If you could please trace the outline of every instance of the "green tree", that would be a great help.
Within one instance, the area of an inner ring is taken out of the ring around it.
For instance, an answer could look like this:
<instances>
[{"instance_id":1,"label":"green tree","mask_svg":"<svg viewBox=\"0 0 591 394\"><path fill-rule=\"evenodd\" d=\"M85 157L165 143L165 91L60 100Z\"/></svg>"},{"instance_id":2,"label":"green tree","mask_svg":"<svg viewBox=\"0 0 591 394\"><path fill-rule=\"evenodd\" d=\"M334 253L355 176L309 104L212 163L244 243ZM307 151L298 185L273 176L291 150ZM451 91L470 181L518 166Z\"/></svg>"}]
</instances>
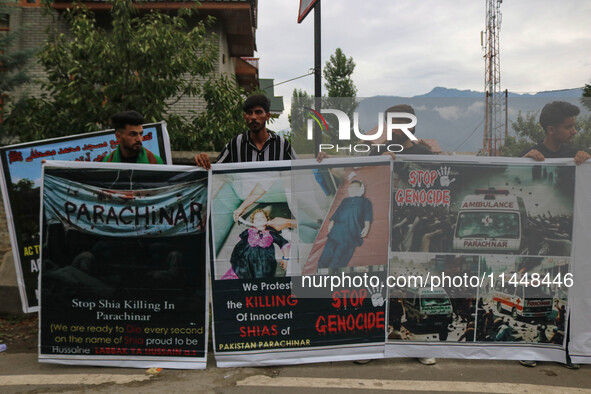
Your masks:
<instances>
[{"instance_id":1,"label":"green tree","mask_svg":"<svg viewBox=\"0 0 591 394\"><path fill-rule=\"evenodd\" d=\"M205 111L193 119L192 123L193 129L201 131L198 133L187 133L179 134L179 140L177 145L189 147L198 146L199 150L212 151L216 151L221 150L228 140L239 132L245 129L245 124L242 107L245 97L245 91L237 86L236 82L225 77L221 77L216 79L210 79L203 84L202 96L206 104Z\"/></svg>"},{"instance_id":2,"label":"green tree","mask_svg":"<svg viewBox=\"0 0 591 394\"><path fill-rule=\"evenodd\" d=\"M521 152L531 145L542 142L545 136L545 133L538 121L538 113L528 113L524 116L520 110L516 121L510 123L515 134L514 136L508 136L505 140L504 144L501 148L502 155L515 157L519 156Z\"/></svg>"},{"instance_id":3,"label":"green tree","mask_svg":"<svg viewBox=\"0 0 591 394\"><path fill-rule=\"evenodd\" d=\"M351 121L353 120L353 115L357 106L357 99L356 101L357 90L352 79L352 75L356 65L352 57L347 57L339 47L325 64L324 71L324 77L326 81L324 85L327 91L327 97L323 97L323 107L340 110L346 113ZM335 145L339 143L338 136L338 125L334 116L329 115L325 118L330 128L327 132L329 142Z\"/></svg>"},{"instance_id":4,"label":"green tree","mask_svg":"<svg viewBox=\"0 0 591 394\"><path fill-rule=\"evenodd\" d=\"M54 30L38 58L47 75L47 81L43 83L43 95L39 98L31 97L13 109L3 125L5 129L20 136L21 140L34 140L108 128L110 115L125 109L135 109L143 113L148 122L167 120L173 149L187 150L192 149L221 148L220 142L210 138L204 130L195 127L211 127L222 122L220 109L209 121L196 114L179 115L170 113L171 106L185 97L204 97L208 108L241 100L241 91L226 79L218 77L214 71L217 52L215 41L206 38L206 26L212 19L196 22L196 8L180 9L176 15L150 11L141 13L131 0L111 0L110 26L104 27L98 24L93 13L82 7L72 7L63 14L69 25L69 35ZM236 117L235 108L223 108L230 123ZM229 137L222 135L218 138L224 141Z\"/></svg>"},{"instance_id":5,"label":"green tree","mask_svg":"<svg viewBox=\"0 0 591 394\"><path fill-rule=\"evenodd\" d=\"M510 123L516 135L507 137L501 149L503 156L510 156L517 157L526 149L534 144L543 142L545 137L545 133L538 121L538 113L527 113L525 116L519 111L516 121ZM571 144L576 150L585 150L591 148L591 116L578 116L576 122L575 126L577 133Z\"/></svg>"},{"instance_id":6,"label":"green tree","mask_svg":"<svg viewBox=\"0 0 591 394\"><path fill-rule=\"evenodd\" d=\"M577 133L572 143L574 147L578 150L584 150L588 152L591 150L591 116L578 116L575 126Z\"/></svg>"},{"instance_id":7,"label":"green tree","mask_svg":"<svg viewBox=\"0 0 591 394\"><path fill-rule=\"evenodd\" d=\"M585 84L582 95L582 100L581 100L583 104L587 109L591 110L591 84Z\"/></svg>"},{"instance_id":8,"label":"green tree","mask_svg":"<svg viewBox=\"0 0 591 394\"><path fill-rule=\"evenodd\" d=\"M314 108L314 97L310 96L307 92L298 89L294 89L292 94L290 115L288 117L290 124L290 135L292 145L295 151L301 154L304 153L314 153L313 141L307 140L307 120L311 119L308 115L309 111L305 110L306 107L310 108Z\"/></svg>"},{"instance_id":9,"label":"green tree","mask_svg":"<svg viewBox=\"0 0 591 394\"><path fill-rule=\"evenodd\" d=\"M2 68L0 71L0 95L2 102L0 106L0 118L4 118L7 111L11 104L11 95L16 89L29 81L30 77L26 71L25 67L34 55L35 49L21 50L15 49L15 42L22 33L22 29L16 29L0 35L0 64ZM0 18L4 24L9 24L9 8L4 5L0 7ZM2 135L1 141L4 142L6 136Z\"/></svg>"},{"instance_id":10,"label":"green tree","mask_svg":"<svg viewBox=\"0 0 591 394\"><path fill-rule=\"evenodd\" d=\"M331 55L329 59L325 64L324 73L324 77L326 81L324 86L327 90L328 97L340 97L347 98L356 97L357 93L357 89L353 83L352 76L356 65L351 56L348 59L341 49L337 47L335 54Z\"/></svg>"}]
</instances>

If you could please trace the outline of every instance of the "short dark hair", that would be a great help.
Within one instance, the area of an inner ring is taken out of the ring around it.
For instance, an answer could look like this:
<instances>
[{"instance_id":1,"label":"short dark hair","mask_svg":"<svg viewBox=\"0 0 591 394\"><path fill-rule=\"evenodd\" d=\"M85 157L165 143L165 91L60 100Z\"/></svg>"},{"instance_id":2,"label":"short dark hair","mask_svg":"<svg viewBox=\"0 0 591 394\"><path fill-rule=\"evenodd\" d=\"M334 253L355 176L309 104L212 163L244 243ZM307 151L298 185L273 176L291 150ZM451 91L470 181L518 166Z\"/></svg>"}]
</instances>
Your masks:
<instances>
[{"instance_id":1,"label":"short dark hair","mask_svg":"<svg viewBox=\"0 0 591 394\"><path fill-rule=\"evenodd\" d=\"M112 116L111 120L112 126L116 131L120 130L125 129L126 125L131 125L136 126L144 124L144 117L139 112L132 110L120 112Z\"/></svg>"},{"instance_id":2,"label":"short dark hair","mask_svg":"<svg viewBox=\"0 0 591 394\"><path fill-rule=\"evenodd\" d=\"M407 104L399 104L392 106L387 109L386 108L385 114L384 114L386 118L388 113L397 113L395 112L409 113L415 115L415 111L413 107ZM412 127L411 131L413 135L414 133L415 135L415 127Z\"/></svg>"},{"instance_id":3,"label":"short dark hair","mask_svg":"<svg viewBox=\"0 0 591 394\"><path fill-rule=\"evenodd\" d=\"M386 115L388 113L402 112L406 113L410 113L414 115L416 115L413 107L407 104L399 104L390 107L385 111Z\"/></svg>"},{"instance_id":4,"label":"short dark hair","mask_svg":"<svg viewBox=\"0 0 591 394\"><path fill-rule=\"evenodd\" d=\"M567 117L577 116L580 112L579 108L576 106L567 102L559 101L553 101L553 102L546 104L543 108L540 114L539 121L540 124L546 133L549 126L557 126L561 124Z\"/></svg>"},{"instance_id":5,"label":"short dark hair","mask_svg":"<svg viewBox=\"0 0 591 394\"><path fill-rule=\"evenodd\" d=\"M265 112L269 112L270 108L270 101L265 95L259 94L257 95L252 95L248 97L245 101L243 105L243 111L246 111L251 109L257 106L261 106L265 111Z\"/></svg>"}]
</instances>

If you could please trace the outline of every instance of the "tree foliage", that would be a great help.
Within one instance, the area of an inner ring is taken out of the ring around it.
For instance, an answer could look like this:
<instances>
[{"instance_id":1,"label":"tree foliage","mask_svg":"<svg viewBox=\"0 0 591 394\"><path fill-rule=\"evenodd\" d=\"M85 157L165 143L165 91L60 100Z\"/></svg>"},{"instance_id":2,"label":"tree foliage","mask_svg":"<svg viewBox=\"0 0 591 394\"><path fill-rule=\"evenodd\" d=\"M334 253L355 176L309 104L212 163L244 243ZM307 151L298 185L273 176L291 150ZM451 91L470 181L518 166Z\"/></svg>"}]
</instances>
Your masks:
<instances>
[{"instance_id":1,"label":"tree foliage","mask_svg":"<svg viewBox=\"0 0 591 394\"><path fill-rule=\"evenodd\" d=\"M585 84L582 95L582 100L581 100L583 104L587 109L591 110L591 84Z\"/></svg>"},{"instance_id":2,"label":"tree foliage","mask_svg":"<svg viewBox=\"0 0 591 394\"><path fill-rule=\"evenodd\" d=\"M5 94L10 93L23 84L29 81L30 77L26 72L25 67L30 58L34 55L34 50L14 50L14 43L18 38L22 32L19 30L12 31L0 37L0 60L3 70L0 74L0 93ZM3 11L0 7L0 13Z\"/></svg>"},{"instance_id":3,"label":"tree foliage","mask_svg":"<svg viewBox=\"0 0 591 394\"><path fill-rule=\"evenodd\" d=\"M357 105L356 97L357 91L352 79L352 75L355 68L355 63L351 57L347 58L339 47L325 64L324 70L325 86L327 94L322 97L322 108L335 109L345 112L351 121ZM292 144L297 152L304 153L314 153L314 144L307 139L307 121L311 118L309 112L303 108L308 107L314 107L314 97L302 90L293 90L291 105L291 111L289 116ZM334 115L329 115L325 117L328 127L327 131L323 125L322 143L338 144L338 123Z\"/></svg>"},{"instance_id":4,"label":"tree foliage","mask_svg":"<svg viewBox=\"0 0 591 394\"><path fill-rule=\"evenodd\" d=\"M516 121L510 123L516 135L507 137L501 149L503 156L507 156L518 157L525 150L535 144L543 142L545 137L545 133L538 121L539 113L528 113L524 115L519 111ZM579 116L576 120L575 126L577 133L571 144L576 150L583 150L591 148L591 117Z\"/></svg>"},{"instance_id":5,"label":"tree foliage","mask_svg":"<svg viewBox=\"0 0 591 394\"><path fill-rule=\"evenodd\" d=\"M0 117L3 118L11 102L11 93L30 80L30 76L27 72L25 67L34 55L35 49L21 50L15 49L15 43L22 33L22 29L14 29L0 36L0 64L2 68L0 71L0 93L2 100L2 104L0 107ZM8 8L4 5L0 7L0 18L9 18ZM6 137L2 135L2 141Z\"/></svg>"},{"instance_id":6,"label":"tree foliage","mask_svg":"<svg viewBox=\"0 0 591 394\"><path fill-rule=\"evenodd\" d=\"M314 98L304 91L299 89L294 89L292 94L290 114L288 118L290 123L291 133L290 132L291 143L295 151L299 153L314 153L314 147L312 141L307 140L307 120L311 119L308 115L308 111L305 110L306 107L310 108L314 108Z\"/></svg>"},{"instance_id":7,"label":"tree foliage","mask_svg":"<svg viewBox=\"0 0 591 394\"><path fill-rule=\"evenodd\" d=\"M184 140L178 141L178 144L184 146L199 146L200 150L215 151L221 150L229 139L245 128L242 106L244 101L244 92L241 88L237 87L236 83L225 77L221 77L217 79L210 79L203 84L202 96L206 104L205 112L193 119L192 124L195 130L200 130L200 133L185 133L178 136Z\"/></svg>"},{"instance_id":8,"label":"tree foliage","mask_svg":"<svg viewBox=\"0 0 591 394\"><path fill-rule=\"evenodd\" d=\"M195 8L179 10L177 14L166 14L154 11L140 12L132 0L111 0L110 26L100 26L93 13L82 7L72 7L63 14L69 26L69 35L54 30L38 58L45 70L48 79L42 84L43 94L38 98L30 97L20 105L15 106L3 125L8 131L19 135L22 140L34 140L108 128L110 116L122 110L134 109L142 113L148 122L167 120L173 149L221 149L220 140L227 141L228 135L219 136L219 130L210 129L221 124L231 125L236 116L234 103L242 100L242 91L227 79L214 74L218 50L214 41L206 37L206 26L211 20L197 21ZM214 115L190 113L181 115L171 113L170 108L184 97L204 97L208 111L215 111Z\"/></svg>"},{"instance_id":9,"label":"tree foliage","mask_svg":"<svg viewBox=\"0 0 591 394\"><path fill-rule=\"evenodd\" d=\"M326 81L324 86L327 90L327 97L341 97L345 98L356 97L357 93L357 89L353 83L352 76L356 65L352 57L347 58L341 49L337 48L334 54L330 56L329 60L325 63L324 72L324 77Z\"/></svg>"},{"instance_id":10,"label":"tree foliage","mask_svg":"<svg viewBox=\"0 0 591 394\"><path fill-rule=\"evenodd\" d=\"M507 156L518 157L523 150L532 145L542 142L545 136L545 133L538 121L538 112L523 114L520 110L516 121L510 122L515 135L513 136L508 136L505 140L504 145L501 147L502 155Z\"/></svg>"},{"instance_id":11,"label":"tree foliage","mask_svg":"<svg viewBox=\"0 0 591 394\"><path fill-rule=\"evenodd\" d=\"M352 76L356 65L351 56L347 57L339 47L325 64L324 75L326 81L324 86L327 90L327 96L323 98L323 107L340 110L346 113L351 121L353 120L353 115L357 107L357 99L356 101L357 89L353 83ZM339 144L338 135L338 124L335 116L328 116L325 118L330 128L324 133L323 140L335 145Z\"/></svg>"}]
</instances>

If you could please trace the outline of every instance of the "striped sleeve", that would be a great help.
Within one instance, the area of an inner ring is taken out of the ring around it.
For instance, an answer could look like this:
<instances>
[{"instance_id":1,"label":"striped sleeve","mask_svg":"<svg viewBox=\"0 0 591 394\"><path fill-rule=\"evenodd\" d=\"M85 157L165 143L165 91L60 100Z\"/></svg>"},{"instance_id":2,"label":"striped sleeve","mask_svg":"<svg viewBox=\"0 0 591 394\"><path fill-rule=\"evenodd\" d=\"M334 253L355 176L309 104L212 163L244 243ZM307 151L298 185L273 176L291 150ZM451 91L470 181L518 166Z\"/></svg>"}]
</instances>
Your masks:
<instances>
[{"instance_id":1,"label":"striped sleeve","mask_svg":"<svg viewBox=\"0 0 591 394\"><path fill-rule=\"evenodd\" d=\"M227 163L231 162L230 147L232 141L230 141L224 148L220 154L218 156L215 161L215 163Z\"/></svg>"},{"instance_id":2,"label":"striped sleeve","mask_svg":"<svg viewBox=\"0 0 591 394\"><path fill-rule=\"evenodd\" d=\"M278 160L290 160L297 159L297 157L294 152L292 147L288 140L282 137L281 137L277 139L281 142L279 142L278 147L280 150Z\"/></svg>"},{"instance_id":3,"label":"striped sleeve","mask_svg":"<svg viewBox=\"0 0 591 394\"><path fill-rule=\"evenodd\" d=\"M285 144L285 152L284 157L285 155L285 160L296 160L297 158L297 156L290 143L286 139Z\"/></svg>"}]
</instances>

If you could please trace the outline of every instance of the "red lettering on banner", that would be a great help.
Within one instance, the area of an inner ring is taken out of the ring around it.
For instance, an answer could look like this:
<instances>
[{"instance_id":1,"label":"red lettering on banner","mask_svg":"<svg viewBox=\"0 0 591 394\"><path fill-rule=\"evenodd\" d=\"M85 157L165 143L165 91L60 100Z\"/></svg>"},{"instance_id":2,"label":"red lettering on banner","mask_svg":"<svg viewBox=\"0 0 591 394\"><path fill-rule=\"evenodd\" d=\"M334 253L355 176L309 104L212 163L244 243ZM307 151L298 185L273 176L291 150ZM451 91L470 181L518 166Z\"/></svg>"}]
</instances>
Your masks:
<instances>
[{"instance_id":1,"label":"red lettering on banner","mask_svg":"<svg viewBox=\"0 0 591 394\"><path fill-rule=\"evenodd\" d=\"M253 336L257 337L266 336L274 336L278 335L277 325L268 326L264 325L265 326L244 326L240 327L240 337L249 337Z\"/></svg>"},{"instance_id":2,"label":"red lettering on banner","mask_svg":"<svg viewBox=\"0 0 591 394\"><path fill-rule=\"evenodd\" d=\"M367 289L360 289L358 290L347 290L335 291L333 294L333 299L332 306L337 309L343 308L347 308L348 306L357 307L361 307L364 301L367 297Z\"/></svg>"},{"instance_id":3,"label":"red lettering on banner","mask_svg":"<svg viewBox=\"0 0 591 394\"><path fill-rule=\"evenodd\" d=\"M369 312L356 314L340 315L334 315L318 316L315 327L317 332L320 334L325 334L350 333L377 330L383 330L385 327L385 320L384 311L377 312Z\"/></svg>"},{"instance_id":4,"label":"red lettering on banner","mask_svg":"<svg viewBox=\"0 0 591 394\"><path fill-rule=\"evenodd\" d=\"M295 296L291 295L269 295L265 296L246 296L245 301L246 308L259 308L270 307L287 306L285 305L294 306L298 304L298 300Z\"/></svg>"},{"instance_id":5,"label":"red lettering on banner","mask_svg":"<svg viewBox=\"0 0 591 394\"><path fill-rule=\"evenodd\" d=\"M423 185L428 188L432 187L438 177L437 171L433 170L414 170L409 173L409 179L408 181L412 187L420 187Z\"/></svg>"},{"instance_id":6,"label":"red lettering on banner","mask_svg":"<svg viewBox=\"0 0 591 394\"><path fill-rule=\"evenodd\" d=\"M17 151L10 151L8 155L9 157L9 164L11 164L14 162L22 162L23 160L22 153Z\"/></svg>"},{"instance_id":7,"label":"red lettering on banner","mask_svg":"<svg viewBox=\"0 0 591 394\"><path fill-rule=\"evenodd\" d=\"M419 206L450 206L450 190L433 189L429 190L419 189L420 190L412 189L398 189L395 194L395 201L400 206L406 205Z\"/></svg>"}]
</instances>

